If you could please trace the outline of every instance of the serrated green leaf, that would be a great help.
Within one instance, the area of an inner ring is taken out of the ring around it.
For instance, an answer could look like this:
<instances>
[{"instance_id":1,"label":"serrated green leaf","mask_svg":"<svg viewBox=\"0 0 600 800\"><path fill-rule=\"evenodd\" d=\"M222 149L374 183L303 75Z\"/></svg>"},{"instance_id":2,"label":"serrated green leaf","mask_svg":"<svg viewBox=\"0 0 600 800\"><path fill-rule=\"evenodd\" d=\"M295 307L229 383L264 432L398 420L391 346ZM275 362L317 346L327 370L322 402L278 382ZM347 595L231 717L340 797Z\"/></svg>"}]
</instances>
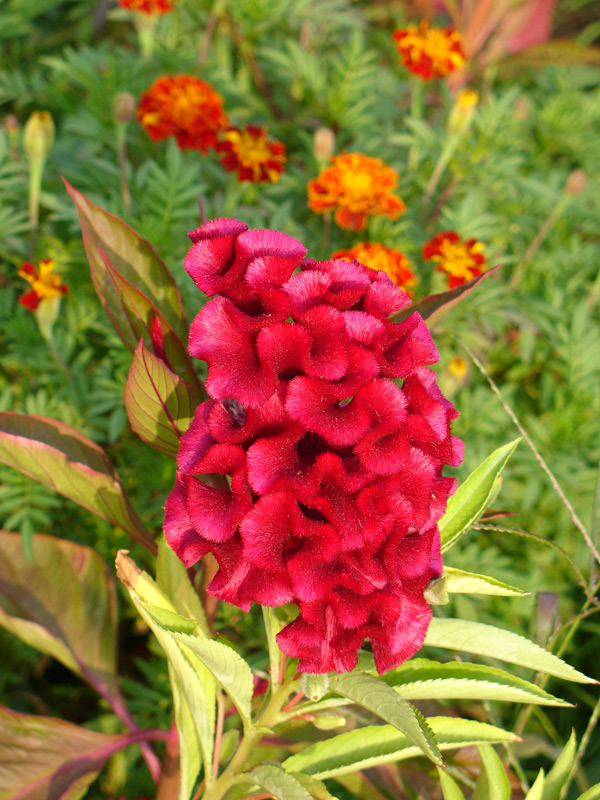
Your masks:
<instances>
[{"instance_id":1,"label":"serrated green leaf","mask_svg":"<svg viewBox=\"0 0 600 800\"><path fill-rule=\"evenodd\" d=\"M168 598L177 612L183 616L193 620L198 624L197 633L202 632L205 636L209 637L209 630L203 606L198 595L191 582L187 572L181 561L167 543L163 534L158 543L158 553L156 566L157 574L157 584Z\"/></svg>"},{"instance_id":2,"label":"serrated green leaf","mask_svg":"<svg viewBox=\"0 0 600 800\"><path fill-rule=\"evenodd\" d=\"M277 800L312 800L311 796L295 776L284 770L279 766L266 764L257 767L248 772L242 774L238 777L238 781L256 785L266 790Z\"/></svg>"},{"instance_id":3,"label":"serrated green leaf","mask_svg":"<svg viewBox=\"0 0 600 800\"><path fill-rule=\"evenodd\" d=\"M444 576L446 580L446 588L449 593L459 593L493 595L504 596L524 596L532 594L518 588L502 582L489 576L473 573L466 572L461 570L449 567L444 567Z\"/></svg>"},{"instance_id":4,"label":"serrated green leaf","mask_svg":"<svg viewBox=\"0 0 600 800\"><path fill-rule=\"evenodd\" d=\"M540 771L529 791L523 800L542 800L545 777L544 770L540 768Z\"/></svg>"},{"instance_id":5,"label":"serrated green leaf","mask_svg":"<svg viewBox=\"0 0 600 800\"><path fill-rule=\"evenodd\" d=\"M391 763L421 755L422 751L391 725L363 727L347 733L343 733L309 747L305 750L288 758L282 765L289 772L305 772L321 779L344 774L386 763ZM487 724L465 719L442 717L431 717L426 720L434 733L441 751L482 743L497 743L514 741L517 737L512 733Z\"/></svg>"},{"instance_id":6,"label":"serrated green leaf","mask_svg":"<svg viewBox=\"0 0 600 800\"><path fill-rule=\"evenodd\" d=\"M293 775L300 784L309 792L311 796L317 800L337 800L337 798L329 792L326 785L321 781L309 775L302 773L293 773Z\"/></svg>"},{"instance_id":7,"label":"serrated green leaf","mask_svg":"<svg viewBox=\"0 0 600 800\"><path fill-rule=\"evenodd\" d=\"M481 757L481 771L476 784L471 800L510 800L510 786L507 775L501 760L493 748L489 745L478 745L478 749Z\"/></svg>"},{"instance_id":8,"label":"serrated green leaf","mask_svg":"<svg viewBox=\"0 0 600 800\"><path fill-rule=\"evenodd\" d=\"M458 785L450 775L448 775L445 769L438 768L438 774L444 800L465 800L464 796Z\"/></svg>"},{"instance_id":9,"label":"serrated green leaf","mask_svg":"<svg viewBox=\"0 0 600 800\"><path fill-rule=\"evenodd\" d=\"M419 658L412 660L385 674L382 679L396 690L400 696L410 700L427 699L465 699L522 702L533 704L561 706L571 706L567 702L550 694L536 685L501 669L489 666L455 661L444 663Z\"/></svg>"},{"instance_id":10,"label":"serrated green leaf","mask_svg":"<svg viewBox=\"0 0 600 800\"><path fill-rule=\"evenodd\" d=\"M546 775L544 781L544 787L542 793L542 800L556 800L560 797L561 791L570 774L574 762L576 751L576 743L575 732L573 731L565 747L550 771Z\"/></svg>"},{"instance_id":11,"label":"serrated green leaf","mask_svg":"<svg viewBox=\"0 0 600 800\"><path fill-rule=\"evenodd\" d=\"M462 651L504 661L550 674L565 680L581 683L596 683L596 681L576 670L548 651L518 634L489 625L465 620L434 618L431 622L423 645Z\"/></svg>"},{"instance_id":12,"label":"serrated green leaf","mask_svg":"<svg viewBox=\"0 0 600 800\"><path fill-rule=\"evenodd\" d=\"M439 524L442 551L446 550L453 545L463 532L469 528L486 509L496 481L501 472L520 441L519 438L496 450L477 467L449 500L447 506L446 511Z\"/></svg>"},{"instance_id":13,"label":"serrated green leaf","mask_svg":"<svg viewBox=\"0 0 600 800\"><path fill-rule=\"evenodd\" d=\"M338 693L350 699L379 716L393 726L421 749L428 758L438 764L443 761L433 734L422 714L404 700L402 700L394 690L379 678L360 671L355 671L336 678L332 681L331 688Z\"/></svg>"}]
</instances>

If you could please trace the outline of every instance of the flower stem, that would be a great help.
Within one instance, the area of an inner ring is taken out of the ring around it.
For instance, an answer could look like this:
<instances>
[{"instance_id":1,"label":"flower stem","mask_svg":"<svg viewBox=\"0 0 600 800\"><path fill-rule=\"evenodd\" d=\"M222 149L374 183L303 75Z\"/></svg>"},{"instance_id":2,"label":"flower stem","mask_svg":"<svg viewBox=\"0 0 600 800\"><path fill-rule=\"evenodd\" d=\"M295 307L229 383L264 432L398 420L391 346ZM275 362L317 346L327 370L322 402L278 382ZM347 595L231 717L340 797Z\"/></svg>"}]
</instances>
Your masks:
<instances>
[{"instance_id":1,"label":"flower stem","mask_svg":"<svg viewBox=\"0 0 600 800\"><path fill-rule=\"evenodd\" d=\"M526 266L533 258L556 223L562 215L570 202L571 196L565 194L561 197L552 211L540 228L530 244L522 259L518 264L513 273L509 282L509 288L513 289L519 284Z\"/></svg>"},{"instance_id":2,"label":"flower stem","mask_svg":"<svg viewBox=\"0 0 600 800\"><path fill-rule=\"evenodd\" d=\"M37 233L39 218L39 210L42 179L45 161L36 159L31 161L29 173L29 211L30 233L30 257L32 261L35 260L35 253Z\"/></svg>"},{"instance_id":3,"label":"flower stem","mask_svg":"<svg viewBox=\"0 0 600 800\"><path fill-rule=\"evenodd\" d=\"M441 178L449 164L459 142L461 137L454 135L449 135L434 169L427 186L423 202L424 207L428 205L438 185Z\"/></svg>"},{"instance_id":4,"label":"flower stem","mask_svg":"<svg viewBox=\"0 0 600 800\"><path fill-rule=\"evenodd\" d=\"M127 173L126 135L126 125L117 124L117 153L119 170L121 194L126 211L131 213L132 204L131 195L128 182Z\"/></svg>"},{"instance_id":5,"label":"flower stem","mask_svg":"<svg viewBox=\"0 0 600 800\"><path fill-rule=\"evenodd\" d=\"M421 79L411 79L411 94L410 117L421 120L423 112L423 85ZM409 172L414 172L418 164L419 156L419 149L417 143L410 147L407 164Z\"/></svg>"}]
</instances>

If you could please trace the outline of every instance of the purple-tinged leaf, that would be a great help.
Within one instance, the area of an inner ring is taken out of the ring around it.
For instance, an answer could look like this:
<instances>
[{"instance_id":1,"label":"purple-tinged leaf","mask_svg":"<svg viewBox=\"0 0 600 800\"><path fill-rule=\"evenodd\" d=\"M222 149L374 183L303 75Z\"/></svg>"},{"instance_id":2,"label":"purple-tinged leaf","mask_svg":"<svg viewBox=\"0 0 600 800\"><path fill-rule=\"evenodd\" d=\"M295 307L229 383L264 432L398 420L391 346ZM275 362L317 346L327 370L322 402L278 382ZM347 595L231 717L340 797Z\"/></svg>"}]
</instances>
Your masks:
<instances>
[{"instance_id":1,"label":"purple-tinged leaf","mask_svg":"<svg viewBox=\"0 0 600 800\"><path fill-rule=\"evenodd\" d=\"M99 446L70 426L48 417L21 414L16 412L0 412L0 461L36 480L95 513L112 524L121 528L155 553L156 544L131 505L114 469L108 461L104 452Z\"/></svg>"},{"instance_id":2,"label":"purple-tinged leaf","mask_svg":"<svg viewBox=\"0 0 600 800\"><path fill-rule=\"evenodd\" d=\"M179 445L179 439L189 426L197 403L197 399L190 385L171 370L164 361L151 353L144 345L144 340L140 339L139 345L135 351L129 372L125 392L125 406L132 429L147 443L167 456L176 457Z\"/></svg>"},{"instance_id":3,"label":"purple-tinged leaf","mask_svg":"<svg viewBox=\"0 0 600 800\"><path fill-rule=\"evenodd\" d=\"M124 342L133 351L137 345L140 335L133 335L126 321L121 319L122 309L118 291L107 273L105 262L101 255L102 251L116 272L145 296L161 314L180 341L186 341L188 327L180 296L173 277L150 244L122 220L89 201L86 197L64 181L68 193L75 204L82 231L83 239L95 288L108 315Z\"/></svg>"},{"instance_id":4,"label":"purple-tinged leaf","mask_svg":"<svg viewBox=\"0 0 600 800\"><path fill-rule=\"evenodd\" d=\"M116 599L114 581L101 557L91 548L48 535L36 533L32 538L33 562L24 555L20 534L0 530L0 625L30 645L56 658L106 697L119 695L116 673Z\"/></svg>"},{"instance_id":5,"label":"purple-tinged leaf","mask_svg":"<svg viewBox=\"0 0 600 800\"><path fill-rule=\"evenodd\" d=\"M454 289L438 294L427 296L405 308L390 317L391 321L397 323L401 322L413 313L418 312L430 328L434 326L441 319L456 305L485 280L500 268L497 266L468 282Z\"/></svg>"}]
</instances>

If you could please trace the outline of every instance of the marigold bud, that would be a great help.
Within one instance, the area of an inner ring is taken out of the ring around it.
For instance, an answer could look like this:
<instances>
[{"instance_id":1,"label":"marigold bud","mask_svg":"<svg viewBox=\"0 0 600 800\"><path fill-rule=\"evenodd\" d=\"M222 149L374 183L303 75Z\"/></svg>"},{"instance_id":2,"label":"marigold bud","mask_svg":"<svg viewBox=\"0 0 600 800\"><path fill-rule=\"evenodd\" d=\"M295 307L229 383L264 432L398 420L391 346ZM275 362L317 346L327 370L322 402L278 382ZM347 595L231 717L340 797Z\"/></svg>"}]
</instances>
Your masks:
<instances>
[{"instance_id":1,"label":"marigold bud","mask_svg":"<svg viewBox=\"0 0 600 800\"><path fill-rule=\"evenodd\" d=\"M316 159L326 161L333 155L335 148L335 134L330 128L322 127L316 130L314 135L313 152Z\"/></svg>"},{"instance_id":2,"label":"marigold bud","mask_svg":"<svg viewBox=\"0 0 600 800\"><path fill-rule=\"evenodd\" d=\"M127 125L133 118L136 108L136 99L130 92L120 92L114 96L111 108L114 121L120 125Z\"/></svg>"},{"instance_id":3,"label":"marigold bud","mask_svg":"<svg viewBox=\"0 0 600 800\"><path fill-rule=\"evenodd\" d=\"M471 125L479 99L478 91L467 88L460 91L450 112L447 125L448 132L454 135L460 136L467 132Z\"/></svg>"},{"instance_id":4,"label":"marigold bud","mask_svg":"<svg viewBox=\"0 0 600 800\"><path fill-rule=\"evenodd\" d=\"M25 125L24 129L23 144L26 155L30 162L37 161L44 162L48 156L52 148L54 140L55 130L53 119L49 112L45 111L36 111L30 116Z\"/></svg>"},{"instance_id":5,"label":"marigold bud","mask_svg":"<svg viewBox=\"0 0 600 800\"><path fill-rule=\"evenodd\" d=\"M588 180L587 175L582 169L576 169L568 177L566 182L564 191L567 194L574 197L579 195L585 190Z\"/></svg>"}]
</instances>

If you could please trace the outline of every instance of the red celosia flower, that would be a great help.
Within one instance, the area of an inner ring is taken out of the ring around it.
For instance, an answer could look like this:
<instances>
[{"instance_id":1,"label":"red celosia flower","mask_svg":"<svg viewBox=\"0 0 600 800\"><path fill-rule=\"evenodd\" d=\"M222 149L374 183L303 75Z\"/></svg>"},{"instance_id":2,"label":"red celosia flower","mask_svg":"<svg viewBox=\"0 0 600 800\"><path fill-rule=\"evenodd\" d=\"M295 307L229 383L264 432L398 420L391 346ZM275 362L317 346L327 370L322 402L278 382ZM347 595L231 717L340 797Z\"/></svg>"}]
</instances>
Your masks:
<instances>
[{"instance_id":1,"label":"red celosia flower","mask_svg":"<svg viewBox=\"0 0 600 800\"><path fill-rule=\"evenodd\" d=\"M119 0L119 6L128 10L140 12L150 15L161 15L172 10L173 8L172 1L166 0Z\"/></svg>"},{"instance_id":2,"label":"red celosia flower","mask_svg":"<svg viewBox=\"0 0 600 800\"><path fill-rule=\"evenodd\" d=\"M451 289L459 286L482 274L486 269L486 258L482 253L486 246L473 238L463 242L455 231L447 231L439 233L424 245L422 253L424 259L434 261L437 265L436 269L447 274L448 284Z\"/></svg>"},{"instance_id":3,"label":"red celosia flower","mask_svg":"<svg viewBox=\"0 0 600 800\"><path fill-rule=\"evenodd\" d=\"M296 603L299 616L277 636L282 652L298 659L301 672L349 671L356 666L358 650L368 637L380 673L410 658L422 644L432 614L423 591L442 571L438 524L456 480L442 475L444 464L457 465L463 453L460 441L450 435L450 421L458 415L436 386L436 375L425 366L438 360L437 352L422 318L415 312L401 323L391 323L387 317L411 302L383 273L346 260L304 261L305 249L297 240L276 231L252 230L234 219L217 219L189 233L193 244L183 264L200 290L213 297L192 321L188 351L208 363L206 387L211 399L200 405L180 445L176 483L166 502L165 531L169 543L187 567L212 552L220 567L208 591L247 611L253 602L271 606Z\"/></svg>"},{"instance_id":4,"label":"red celosia flower","mask_svg":"<svg viewBox=\"0 0 600 800\"><path fill-rule=\"evenodd\" d=\"M375 270L383 270L394 283L411 297L414 295L412 290L416 283L414 274L410 268L410 262L403 253L375 242L362 242L349 249L335 252L332 257L351 261L355 259L365 266Z\"/></svg>"},{"instance_id":5,"label":"red celosia flower","mask_svg":"<svg viewBox=\"0 0 600 800\"><path fill-rule=\"evenodd\" d=\"M60 298L68 292L68 286L61 283L61 275L53 273L54 261L50 259L42 259L39 263L39 269L33 264L29 262L22 264L18 271L19 276L28 281L33 287L19 298L19 303L31 311L35 311L43 300L47 298Z\"/></svg>"},{"instance_id":6,"label":"red celosia flower","mask_svg":"<svg viewBox=\"0 0 600 800\"><path fill-rule=\"evenodd\" d=\"M159 77L141 97L135 117L155 142L174 135L180 148L185 149L196 149L204 153L216 144L218 132L227 124L228 119L222 107L223 100L208 83L188 74Z\"/></svg>"},{"instance_id":7,"label":"red celosia flower","mask_svg":"<svg viewBox=\"0 0 600 800\"><path fill-rule=\"evenodd\" d=\"M224 154L221 162L226 169L231 172L237 171L239 181L265 182L277 182L284 169L285 158L285 148L282 143L268 138L265 128L246 124L244 131L233 127L223 132L224 141L218 142L215 149L220 153Z\"/></svg>"},{"instance_id":8,"label":"red celosia flower","mask_svg":"<svg viewBox=\"0 0 600 800\"><path fill-rule=\"evenodd\" d=\"M403 30L397 30L392 34L403 65L416 75L426 80L447 75L454 70L463 66L466 60L461 45L461 38L459 33L450 28L431 28L428 21L422 21L418 27L412 25Z\"/></svg>"},{"instance_id":9,"label":"red celosia flower","mask_svg":"<svg viewBox=\"0 0 600 800\"><path fill-rule=\"evenodd\" d=\"M369 157L360 153L343 153L331 159L331 165L322 171L316 179L308 180L308 207L318 213L335 211L334 220L342 228L358 231L365 229L368 216L375 215L383 215L395 219L406 210L402 200L392 192L396 185L398 177L396 171L377 158Z\"/></svg>"}]
</instances>

